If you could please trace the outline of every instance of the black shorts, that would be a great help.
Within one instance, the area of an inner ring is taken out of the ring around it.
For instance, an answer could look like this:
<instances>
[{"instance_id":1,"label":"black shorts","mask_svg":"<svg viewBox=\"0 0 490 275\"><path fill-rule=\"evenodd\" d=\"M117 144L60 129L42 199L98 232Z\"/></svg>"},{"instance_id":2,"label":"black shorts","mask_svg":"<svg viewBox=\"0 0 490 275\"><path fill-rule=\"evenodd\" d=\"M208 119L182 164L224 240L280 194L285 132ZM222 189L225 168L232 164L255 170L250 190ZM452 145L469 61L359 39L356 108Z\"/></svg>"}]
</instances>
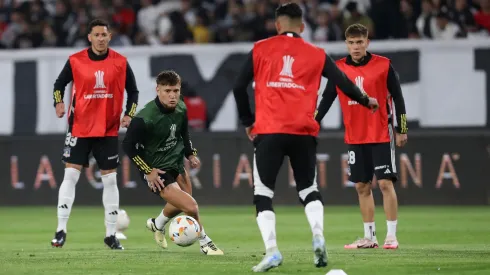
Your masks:
<instances>
[{"instance_id":1,"label":"black shorts","mask_svg":"<svg viewBox=\"0 0 490 275\"><path fill-rule=\"evenodd\" d=\"M176 182L179 175L179 172L176 170L170 169L172 170L159 169L166 172L164 174L160 174L160 179L163 180L163 183L165 187L171 184ZM140 172L140 176L144 183L148 185L149 188L148 182L146 179L146 175L142 172ZM150 187L149 189L150 191L155 194L159 195L159 191L153 191Z\"/></svg>"},{"instance_id":2,"label":"black shorts","mask_svg":"<svg viewBox=\"0 0 490 275\"><path fill-rule=\"evenodd\" d=\"M352 144L348 145L347 161L349 165L349 181L356 183L360 182L365 183L371 183L374 174L377 180L381 180L385 179L395 182L397 181L397 170L395 160L395 152L394 143L390 142L385 143L367 144Z\"/></svg>"},{"instance_id":3,"label":"black shorts","mask_svg":"<svg viewBox=\"0 0 490 275\"><path fill-rule=\"evenodd\" d=\"M109 170L116 169L119 164L119 146L118 137L93 137L83 138L73 137L70 132L68 132L65 139L65 145L63 150L62 161L66 163L81 165L88 168L90 152L92 153L100 170Z\"/></svg>"},{"instance_id":4,"label":"black shorts","mask_svg":"<svg viewBox=\"0 0 490 275\"><path fill-rule=\"evenodd\" d=\"M316 180L316 154L317 142L316 137L304 135L276 134L263 134L256 137L253 142L255 147L253 177L254 183L254 195L265 196L271 198L273 197L276 179L285 156L288 156L290 161L296 183L296 188L303 203L307 195L318 190Z\"/></svg>"}]
</instances>

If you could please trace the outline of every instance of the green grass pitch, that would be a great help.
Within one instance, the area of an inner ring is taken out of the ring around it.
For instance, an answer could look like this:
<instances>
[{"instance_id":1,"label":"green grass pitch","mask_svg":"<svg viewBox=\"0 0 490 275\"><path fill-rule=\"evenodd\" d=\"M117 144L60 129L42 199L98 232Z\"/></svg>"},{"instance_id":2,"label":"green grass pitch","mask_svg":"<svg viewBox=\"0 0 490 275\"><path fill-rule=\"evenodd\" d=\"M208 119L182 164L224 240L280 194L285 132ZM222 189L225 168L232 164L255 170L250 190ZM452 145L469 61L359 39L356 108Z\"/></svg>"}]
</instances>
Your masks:
<instances>
[{"instance_id":1,"label":"green grass pitch","mask_svg":"<svg viewBox=\"0 0 490 275\"><path fill-rule=\"evenodd\" d=\"M178 247L169 241L169 249L163 250L157 247L150 232L145 229L146 218L157 215L160 207L125 207L131 219L130 227L126 232L128 240L122 241L126 251L112 251L103 246L104 229L102 207L80 207L75 204L68 227L68 237L64 248L51 248L49 242L53 236L56 224L56 207L10 207L0 208L0 274L144 274L175 275L198 274L252 274L251 267L260 261L264 248L256 223L253 207L202 207L201 214L206 231L219 247L225 251L225 256L205 256L200 253L198 244L185 248ZM312 265L311 234L302 207L276 207L278 244L284 258L283 266L268 272L272 274L325 274L331 269L342 269L350 275L458 274L471 275L490 274L490 207L400 207L398 234L400 248L394 252L378 249L348 251L343 249L343 245L364 234L358 207L325 207L325 233L329 255L329 264L327 268L317 269ZM376 212L378 241L383 242L386 232L386 225L382 208L378 208Z\"/></svg>"}]
</instances>

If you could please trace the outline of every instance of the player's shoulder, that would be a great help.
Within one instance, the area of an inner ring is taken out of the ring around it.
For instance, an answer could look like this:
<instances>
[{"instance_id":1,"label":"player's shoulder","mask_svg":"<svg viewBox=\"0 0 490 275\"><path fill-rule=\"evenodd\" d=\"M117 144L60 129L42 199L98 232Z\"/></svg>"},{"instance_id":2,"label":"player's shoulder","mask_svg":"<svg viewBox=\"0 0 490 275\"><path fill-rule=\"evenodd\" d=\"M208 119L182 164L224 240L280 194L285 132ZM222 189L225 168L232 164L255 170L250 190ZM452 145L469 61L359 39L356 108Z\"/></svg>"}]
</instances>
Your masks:
<instances>
[{"instance_id":1,"label":"player's shoulder","mask_svg":"<svg viewBox=\"0 0 490 275\"><path fill-rule=\"evenodd\" d=\"M146 121L154 112L158 107L155 102L156 101L152 100L144 105L143 108L136 113L135 117L138 117L142 118Z\"/></svg>"},{"instance_id":2,"label":"player's shoulder","mask_svg":"<svg viewBox=\"0 0 490 275\"><path fill-rule=\"evenodd\" d=\"M116 58L120 58L126 60L126 57L118 52L114 50L111 48L109 48L109 55L110 53L111 57Z\"/></svg>"},{"instance_id":3,"label":"player's shoulder","mask_svg":"<svg viewBox=\"0 0 490 275\"><path fill-rule=\"evenodd\" d=\"M275 41L275 40L277 36L272 36L274 37L271 37L259 40L254 43L254 49L268 44Z\"/></svg>"},{"instance_id":4,"label":"player's shoulder","mask_svg":"<svg viewBox=\"0 0 490 275\"><path fill-rule=\"evenodd\" d=\"M344 57L335 61L336 65L339 65L346 64L347 60L347 57Z\"/></svg>"},{"instance_id":5,"label":"player's shoulder","mask_svg":"<svg viewBox=\"0 0 490 275\"><path fill-rule=\"evenodd\" d=\"M75 57L79 57L85 55L89 56L88 55L88 49L90 48L85 48L81 50L72 54L69 56L70 58Z\"/></svg>"},{"instance_id":6,"label":"player's shoulder","mask_svg":"<svg viewBox=\"0 0 490 275\"><path fill-rule=\"evenodd\" d=\"M371 58L372 61L389 62L388 63L392 61L387 57L380 55L375 54L371 54L372 57Z\"/></svg>"},{"instance_id":7,"label":"player's shoulder","mask_svg":"<svg viewBox=\"0 0 490 275\"><path fill-rule=\"evenodd\" d=\"M177 105L176 110L176 111L180 113L184 113L187 112L187 107L183 99L179 100L179 101Z\"/></svg>"}]
</instances>

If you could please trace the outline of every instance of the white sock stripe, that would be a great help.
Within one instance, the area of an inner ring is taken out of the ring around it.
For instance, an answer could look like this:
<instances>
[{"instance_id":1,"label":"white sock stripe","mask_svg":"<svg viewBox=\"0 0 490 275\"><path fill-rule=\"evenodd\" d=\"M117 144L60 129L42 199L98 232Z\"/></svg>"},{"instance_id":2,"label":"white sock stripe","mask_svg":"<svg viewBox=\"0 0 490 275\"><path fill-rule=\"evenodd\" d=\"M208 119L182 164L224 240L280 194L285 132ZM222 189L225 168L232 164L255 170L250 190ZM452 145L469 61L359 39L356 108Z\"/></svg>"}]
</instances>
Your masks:
<instances>
[{"instance_id":1,"label":"white sock stripe","mask_svg":"<svg viewBox=\"0 0 490 275\"><path fill-rule=\"evenodd\" d=\"M303 200L305 200L308 195L313 192L318 191L317 176L317 169L315 165L315 174L313 182L311 186L302 190L298 192L299 197Z\"/></svg>"},{"instance_id":2,"label":"white sock stripe","mask_svg":"<svg viewBox=\"0 0 490 275\"><path fill-rule=\"evenodd\" d=\"M254 195L258 195L265 196L273 199L274 193L275 192L268 187L261 181L256 162L256 157L254 153L253 166L253 173L254 191Z\"/></svg>"},{"instance_id":3,"label":"white sock stripe","mask_svg":"<svg viewBox=\"0 0 490 275\"><path fill-rule=\"evenodd\" d=\"M389 125L389 126L390 144L391 158L391 162L393 173L395 173L397 172L396 163L395 144L395 137L393 131L393 127Z\"/></svg>"},{"instance_id":4,"label":"white sock stripe","mask_svg":"<svg viewBox=\"0 0 490 275\"><path fill-rule=\"evenodd\" d=\"M65 168L65 174L66 172L73 173L77 173L79 176L81 173L81 171L75 168L70 167L66 167L68 168Z\"/></svg>"},{"instance_id":5,"label":"white sock stripe","mask_svg":"<svg viewBox=\"0 0 490 275\"><path fill-rule=\"evenodd\" d=\"M101 178L109 177L114 176L118 175L117 174L117 172L112 172L110 173L101 175Z\"/></svg>"}]
</instances>

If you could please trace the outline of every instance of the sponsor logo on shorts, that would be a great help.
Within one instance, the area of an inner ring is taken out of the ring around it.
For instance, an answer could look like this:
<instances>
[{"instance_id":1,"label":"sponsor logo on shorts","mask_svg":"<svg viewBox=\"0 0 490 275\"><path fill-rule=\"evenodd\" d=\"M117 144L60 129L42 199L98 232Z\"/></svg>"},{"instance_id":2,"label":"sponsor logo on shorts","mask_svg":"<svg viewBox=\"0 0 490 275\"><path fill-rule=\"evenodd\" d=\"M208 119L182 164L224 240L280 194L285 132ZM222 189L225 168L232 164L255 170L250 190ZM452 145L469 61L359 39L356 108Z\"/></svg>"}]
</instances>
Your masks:
<instances>
[{"instance_id":1,"label":"sponsor logo on shorts","mask_svg":"<svg viewBox=\"0 0 490 275\"><path fill-rule=\"evenodd\" d=\"M375 170L379 170L384 169L390 166L386 165L382 165L384 166L377 166L376 165Z\"/></svg>"},{"instance_id":2,"label":"sponsor logo on shorts","mask_svg":"<svg viewBox=\"0 0 490 275\"><path fill-rule=\"evenodd\" d=\"M118 158L118 155L115 155L108 157L108 160L110 160Z\"/></svg>"},{"instance_id":3,"label":"sponsor logo on shorts","mask_svg":"<svg viewBox=\"0 0 490 275\"><path fill-rule=\"evenodd\" d=\"M65 147L63 152L63 156L67 158L70 157L71 148L69 147Z\"/></svg>"}]
</instances>

